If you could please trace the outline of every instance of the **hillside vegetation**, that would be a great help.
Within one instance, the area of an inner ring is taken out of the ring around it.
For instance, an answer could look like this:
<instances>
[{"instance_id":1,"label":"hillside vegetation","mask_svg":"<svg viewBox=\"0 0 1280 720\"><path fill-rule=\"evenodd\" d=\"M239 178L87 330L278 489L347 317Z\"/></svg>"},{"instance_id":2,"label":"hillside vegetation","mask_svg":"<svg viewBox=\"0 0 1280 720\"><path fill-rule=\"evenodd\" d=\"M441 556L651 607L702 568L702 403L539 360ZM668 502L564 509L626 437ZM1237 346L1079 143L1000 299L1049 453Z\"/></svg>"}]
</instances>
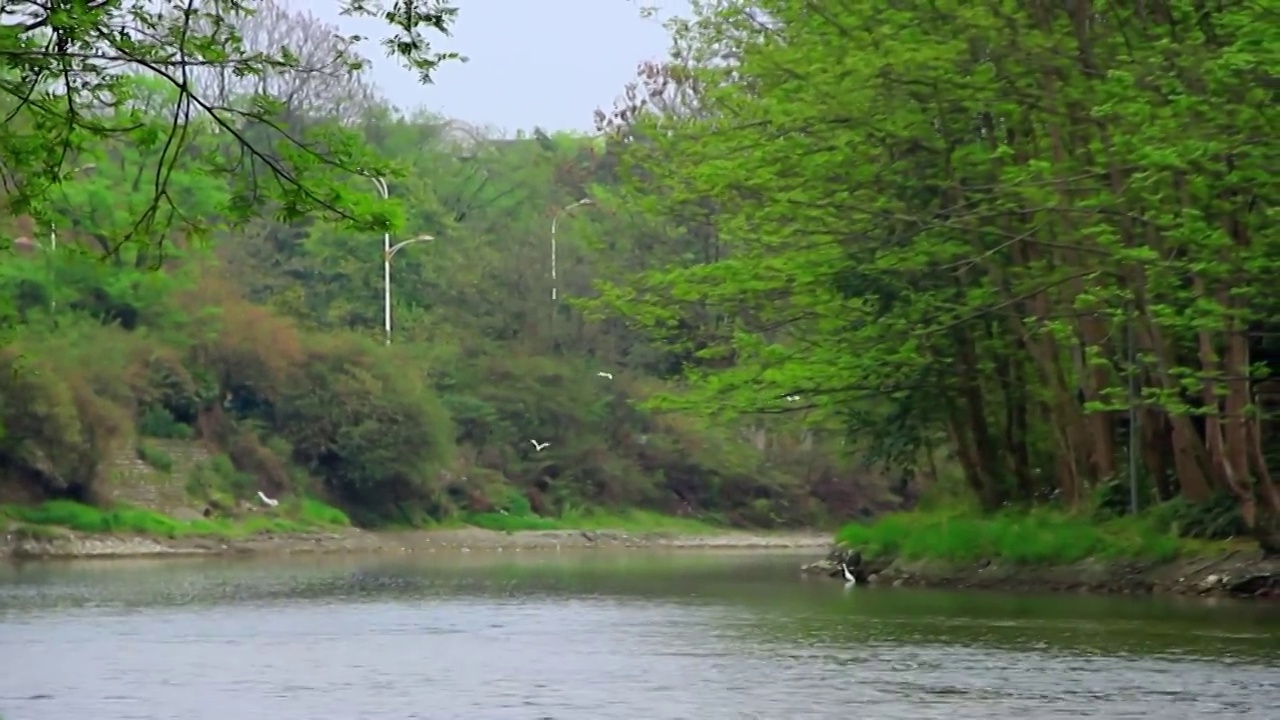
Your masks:
<instances>
[{"instance_id":1,"label":"hillside vegetation","mask_svg":"<svg viewBox=\"0 0 1280 720\"><path fill-rule=\"evenodd\" d=\"M461 520L494 527L550 526L537 520L641 510L717 523L766 527L827 524L900 504L874 471L848 458L837 433L812 433L791 417L710 422L703 413L652 410L644 402L672 385L691 354L655 345L620 321L588 318L574 306L596 283L689 254L683 232L609 204L594 186L615 184L614 157L595 139L541 133L505 140L424 112L397 111L376 95L362 71L316 73L277 67L262 70L271 87L294 91L250 112L256 87L203 78L202 95L238 112L183 119L180 152L165 141L183 93L143 72L116 89L128 101L102 110L96 122L125 130L79 136L57 179L23 209L13 194L0 271L0 504L69 500L110 509L121 481L118 458L135 456L154 470L149 481L182 489L158 510L203 512L216 519L242 516L264 493L295 508L302 497L334 504L360 525L417 525ZM301 42L317 41L332 29L264 2L269 14L239 18L247 51L268 51L276 22ZM393 336L383 337L383 229L397 242L417 239L393 255ZM155 439L186 440L203 447L209 462L176 470ZM13 511L12 516L89 527L116 522L54 504L44 514ZM315 198L308 209L294 188L284 193L262 178L282 167ZM305 143L325 143L335 154L322 161L297 155ZM556 225L556 279L550 278L552 222ZM382 199L375 177L385 179L390 198ZM163 196L156 194L156 173L165 173ZM245 145L263 154L246 161Z\"/></svg>"},{"instance_id":2,"label":"hillside vegetation","mask_svg":"<svg viewBox=\"0 0 1280 720\"><path fill-rule=\"evenodd\" d=\"M364 524L638 508L753 526L853 521L925 498L939 513L842 534L902 550L916 527L935 542L1008 549L1053 526L1037 557L1064 556L1141 535L1142 554L1164 555L1173 535L1220 539L1247 536L1280 553L1278 388L1280 313L1275 122L1275 14L1261 3L1097 3L754 0L699 4L672 24L671 58L644 64L590 139L542 132L507 139L380 101L355 62L307 72L316 55L351 59L321 25L300 15L231 13L188 40L180 16L164 22L198 53L190 85L135 54L135 76L75 65L111 90L56 106L25 107L13 90L14 134L0 148L11 182L13 256L5 259L0 464L9 484L40 498L94 499L111 481L103 453L151 434L197 438L226 460L191 491L223 506L263 491L327 499ZM15 40L17 90L53 72L30 30ZM384 337L382 231L403 243L393 256L392 334ZM393 49L427 76L440 60L420 31ZM447 28L453 15L407 16L400 20L432 32ZM281 38L313 53L272 56ZM66 89L46 79L43 97L66 100Z\"/></svg>"}]
</instances>

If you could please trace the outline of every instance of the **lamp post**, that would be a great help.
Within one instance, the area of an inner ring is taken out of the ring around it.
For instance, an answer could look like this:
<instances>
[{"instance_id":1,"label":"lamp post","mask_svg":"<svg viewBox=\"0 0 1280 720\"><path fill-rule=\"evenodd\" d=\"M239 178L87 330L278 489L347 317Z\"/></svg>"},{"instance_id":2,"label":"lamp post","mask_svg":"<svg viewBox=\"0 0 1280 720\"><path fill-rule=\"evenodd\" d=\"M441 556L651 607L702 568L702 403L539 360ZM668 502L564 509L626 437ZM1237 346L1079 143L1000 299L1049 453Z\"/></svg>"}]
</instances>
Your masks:
<instances>
[{"instance_id":1,"label":"lamp post","mask_svg":"<svg viewBox=\"0 0 1280 720\"><path fill-rule=\"evenodd\" d=\"M390 267L391 247L389 227L384 230L383 238L384 242L384 327L386 335L386 344L389 345L391 341L391 272ZM389 201L389 190L386 182L383 178L374 176L367 176L374 184L382 200Z\"/></svg>"},{"instance_id":2,"label":"lamp post","mask_svg":"<svg viewBox=\"0 0 1280 720\"><path fill-rule=\"evenodd\" d=\"M551 226L551 278L552 282L551 295L551 300L554 304L558 299L557 276L557 247L556 234L559 217L564 213L569 212L581 206L594 204L594 201L589 198L585 198L574 203L568 205L558 210L553 218Z\"/></svg>"},{"instance_id":3,"label":"lamp post","mask_svg":"<svg viewBox=\"0 0 1280 720\"><path fill-rule=\"evenodd\" d=\"M56 261L55 256L57 249L57 236L56 223L51 216L49 220L50 243L46 253L49 266L50 292L50 313L56 312ZM88 163L72 169L65 175L69 177L78 173L95 169L97 163Z\"/></svg>"},{"instance_id":4,"label":"lamp post","mask_svg":"<svg viewBox=\"0 0 1280 720\"><path fill-rule=\"evenodd\" d=\"M435 239L430 235L423 235L392 245L389 230L385 229L383 234L384 246L383 260L384 270L384 322L385 344L390 346L392 338L392 300L391 277L391 263L393 256L405 247L416 243ZM384 178L370 175L366 175L374 184L382 200L389 201L389 188Z\"/></svg>"},{"instance_id":5,"label":"lamp post","mask_svg":"<svg viewBox=\"0 0 1280 720\"><path fill-rule=\"evenodd\" d=\"M550 251L551 295L551 310L549 331L553 349L555 345L555 325L556 305L558 301L557 268L557 244L556 233L559 219L561 215L586 205L595 205L594 201L589 198L584 198L559 209L552 218L550 238L551 242Z\"/></svg>"},{"instance_id":6,"label":"lamp post","mask_svg":"<svg viewBox=\"0 0 1280 720\"><path fill-rule=\"evenodd\" d=\"M385 342L389 347L392 337L391 305L392 301L391 278L391 261L395 254L405 247L420 242L435 240L432 235L422 235L417 237L402 241L394 245L388 244L384 253L384 316Z\"/></svg>"}]
</instances>

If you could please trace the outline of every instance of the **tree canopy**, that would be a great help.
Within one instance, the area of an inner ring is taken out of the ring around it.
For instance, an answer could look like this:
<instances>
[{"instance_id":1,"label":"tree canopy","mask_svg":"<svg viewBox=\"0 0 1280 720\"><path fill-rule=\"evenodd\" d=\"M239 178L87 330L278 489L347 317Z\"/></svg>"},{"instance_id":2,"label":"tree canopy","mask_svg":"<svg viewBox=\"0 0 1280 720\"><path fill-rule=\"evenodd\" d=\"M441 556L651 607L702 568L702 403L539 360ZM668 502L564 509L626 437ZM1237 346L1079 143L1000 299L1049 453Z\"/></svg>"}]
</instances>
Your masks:
<instances>
[{"instance_id":1,"label":"tree canopy","mask_svg":"<svg viewBox=\"0 0 1280 720\"><path fill-rule=\"evenodd\" d=\"M687 393L673 399L683 406L715 406L733 413L783 407L791 395L887 452L909 458L937 432L951 445L971 489L989 509L1051 493L1073 508L1102 491L1124 508L1128 432L1144 477L1140 503L1175 498L1199 505L1230 496L1250 528L1275 528L1280 499L1267 464L1275 426L1263 416L1268 372L1276 369L1277 265L1275 116L1277 49L1274 12L1257 3L1205 4L1178 0L1139 3L750 1L697 4L694 17L673 25L677 41L670 63L645 69L622 103L597 118L621 146L627 201L671 219L695 219L719 249L714 259L663 265L605 289L602 303L650 329L653 337L696 334L702 361L686 367Z\"/></svg>"},{"instance_id":2,"label":"tree canopy","mask_svg":"<svg viewBox=\"0 0 1280 720\"><path fill-rule=\"evenodd\" d=\"M642 406L676 374L683 356L649 341L616 318L589 318L576 303L595 294L594 283L685 256L684 230L614 200L618 154L597 138L538 130L504 138L430 113L394 108L378 96L362 68L324 69L335 30L304 14L258 2L256 15L237 16L237 40L247 56L296 44L317 55L288 68L267 64L258 75L204 64L191 70L210 113L183 115L184 87L140 71L111 82L126 102L105 107L93 119L128 131L87 133L55 178L3 227L12 247L0 269L0 330L7 339L0 354L0 490L22 488L34 498L69 497L105 502L126 498L114 470L132 445L152 459L163 443L197 443L216 455L208 472L191 470L183 500L228 507L255 494L318 495L338 504L360 522L511 521L510 517L639 508L752 525L819 524L898 505L878 473L843 455L838 437L813 434L791 418L742 418L712 423L695 413L656 412ZM392 263L393 343L383 345L383 231L395 242L432 236L397 253ZM176 160L167 142L174 117L183 146ZM297 186L271 173L285 167ZM304 202L299 186L324 201ZM556 275L550 278L553 225Z\"/></svg>"},{"instance_id":3,"label":"tree canopy","mask_svg":"<svg viewBox=\"0 0 1280 720\"><path fill-rule=\"evenodd\" d=\"M366 62L352 50L361 37L339 35L335 29L269 0L209 0L152 4L121 0L95 0L80 3L8 2L0 26L0 111L5 113L5 133L0 142L0 165L8 208L17 215L40 210L45 194L106 141L152 155L147 181L152 200L134 220L138 230L175 209L167 181L178 168L200 163L209 171L240 179L225 210L238 220L262 211L265 201L293 218L321 210L352 221L374 222L353 210L335 178L357 172L387 173L381 157L365 153L338 109L358 113L369 92L360 77ZM434 51L432 35L448 33L457 9L436 0L342 0L343 15L381 19L392 30L383 44L388 56L417 71L424 83L440 63L458 56ZM244 165L254 172L236 172Z\"/></svg>"}]
</instances>

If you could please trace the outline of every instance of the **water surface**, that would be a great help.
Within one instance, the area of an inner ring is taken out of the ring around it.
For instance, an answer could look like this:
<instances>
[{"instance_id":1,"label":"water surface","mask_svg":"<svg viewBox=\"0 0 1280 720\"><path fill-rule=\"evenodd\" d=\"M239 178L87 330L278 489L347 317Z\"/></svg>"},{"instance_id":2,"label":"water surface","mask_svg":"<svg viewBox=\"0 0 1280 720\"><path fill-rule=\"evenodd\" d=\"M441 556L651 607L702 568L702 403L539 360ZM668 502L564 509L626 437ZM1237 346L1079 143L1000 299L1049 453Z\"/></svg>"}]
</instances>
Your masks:
<instances>
[{"instance_id":1,"label":"water surface","mask_svg":"<svg viewBox=\"0 0 1280 720\"><path fill-rule=\"evenodd\" d=\"M1063 596L1030 596L843 587L838 582L798 577L799 554L588 552L570 553L456 553L390 559L360 558L76 563L0 568L0 714L8 720L249 720L364 720L417 718L475 720L676 720L854 718L865 720L1100 718L1273 718L1280 703L1280 609L1268 604Z\"/></svg>"}]
</instances>

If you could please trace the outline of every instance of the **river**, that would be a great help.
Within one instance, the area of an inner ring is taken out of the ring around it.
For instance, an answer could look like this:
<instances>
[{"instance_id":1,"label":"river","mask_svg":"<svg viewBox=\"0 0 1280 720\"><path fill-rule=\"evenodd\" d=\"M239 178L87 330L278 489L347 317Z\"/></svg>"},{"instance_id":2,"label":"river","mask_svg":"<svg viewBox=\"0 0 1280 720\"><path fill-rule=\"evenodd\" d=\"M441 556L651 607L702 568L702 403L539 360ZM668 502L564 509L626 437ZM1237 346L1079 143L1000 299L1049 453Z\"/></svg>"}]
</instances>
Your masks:
<instances>
[{"instance_id":1,"label":"river","mask_svg":"<svg viewBox=\"0 0 1280 720\"><path fill-rule=\"evenodd\" d=\"M426 556L52 563L0 568L0 715L7 720L407 720L678 720L852 718L863 720L1102 718L1274 718L1280 703L1280 608L1272 604L1068 596L1022 596L862 587L798 576L803 555L706 552L587 551L558 553L443 553Z\"/></svg>"}]
</instances>

